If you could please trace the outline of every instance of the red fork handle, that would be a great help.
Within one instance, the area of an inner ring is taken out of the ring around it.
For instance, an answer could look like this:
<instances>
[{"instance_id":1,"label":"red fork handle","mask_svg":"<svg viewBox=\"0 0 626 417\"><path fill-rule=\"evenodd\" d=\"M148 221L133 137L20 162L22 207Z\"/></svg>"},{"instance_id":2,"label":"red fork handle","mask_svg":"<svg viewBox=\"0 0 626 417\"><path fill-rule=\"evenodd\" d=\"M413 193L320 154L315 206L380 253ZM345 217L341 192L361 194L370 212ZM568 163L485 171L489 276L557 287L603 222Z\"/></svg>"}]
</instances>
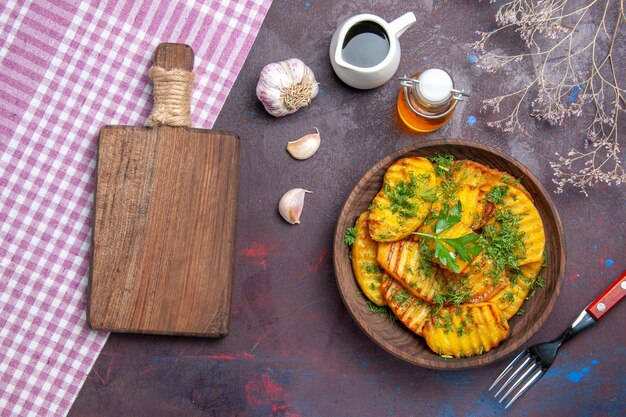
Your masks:
<instances>
[{"instance_id":1,"label":"red fork handle","mask_svg":"<svg viewBox=\"0 0 626 417\"><path fill-rule=\"evenodd\" d=\"M626 294L626 269L599 297L586 307L586 311L596 320L598 320L620 301Z\"/></svg>"}]
</instances>

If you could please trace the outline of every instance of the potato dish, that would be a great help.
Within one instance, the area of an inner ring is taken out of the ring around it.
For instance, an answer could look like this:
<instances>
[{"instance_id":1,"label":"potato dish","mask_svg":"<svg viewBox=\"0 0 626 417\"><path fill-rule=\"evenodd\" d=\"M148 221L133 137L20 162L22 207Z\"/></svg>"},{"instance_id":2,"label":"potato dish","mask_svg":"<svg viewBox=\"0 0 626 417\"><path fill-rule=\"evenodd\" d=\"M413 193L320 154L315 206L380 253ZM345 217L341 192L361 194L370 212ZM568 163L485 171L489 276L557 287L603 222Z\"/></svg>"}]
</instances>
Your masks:
<instances>
[{"instance_id":1,"label":"potato dish","mask_svg":"<svg viewBox=\"0 0 626 417\"><path fill-rule=\"evenodd\" d=\"M382 186L368 209L359 216L354 227L348 230L353 272L363 294L374 309L388 308L392 314L412 332L424 338L431 351L444 357L468 357L482 354L498 346L508 336L510 319L522 313L522 304L542 281L539 277L544 257L545 235L542 220L530 194L514 177L476 162L438 155L432 158L409 157L398 160L386 170Z\"/></svg>"}]
</instances>

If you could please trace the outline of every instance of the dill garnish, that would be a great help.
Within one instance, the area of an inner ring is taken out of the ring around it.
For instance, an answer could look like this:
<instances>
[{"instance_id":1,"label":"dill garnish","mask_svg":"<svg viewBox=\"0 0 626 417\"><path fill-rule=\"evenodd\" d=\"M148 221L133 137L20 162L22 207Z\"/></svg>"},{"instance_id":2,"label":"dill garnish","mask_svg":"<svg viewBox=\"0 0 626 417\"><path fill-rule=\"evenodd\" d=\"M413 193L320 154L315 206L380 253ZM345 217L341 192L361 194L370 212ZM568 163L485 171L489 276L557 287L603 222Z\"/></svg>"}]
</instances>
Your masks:
<instances>
[{"instance_id":1,"label":"dill garnish","mask_svg":"<svg viewBox=\"0 0 626 417\"><path fill-rule=\"evenodd\" d=\"M503 202L503 198L508 195L509 189L509 185L497 185L491 188L491 189L485 198L486 201L491 202L495 204L499 204Z\"/></svg>"},{"instance_id":2,"label":"dill garnish","mask_svg":"<svg viewBox=\"0 0 626 417\"><path fill-rule=\"evenodd\" d=\"M379 265L375 263L371 262L366 262L366 265L362 265L360 266L365 266L364 271L370 274L380 274L383 272Z\"/></svg>"},{"instance_id":3,"label":"dill garnish","mask_svg":"<svg viewBox=\"0 0 626 417\"><path fill-rule=\"evenodd\" d=\"M446 312L446 314L441 314L437 313L433 316L434 322L435 327L442 328L445 334L449 333L454 331L454 329L450 312Z\"/></svg>"},{"instance_id":4,"label":"dill garnish","mask_svg":"<svg viewBox=\"0 0 626 417\"><path fill-rule=\"evenodd\" d=\"M378 306L369 300L368 299L367 304L371 313L377 314L377 315L382 318L386 318L390 323L396 322L397 318L393 312L387 307L382 307Z\"/></svg>"},{"instance_id":5,"label":"dill garnish","mask_svg":"<svg viewBox=\"0 0 626 417\"><path fill-rule=\"evenodd\" d=\"M408 303L411 297L410 293L406 290L402 290L397 292L393 297L393 301L396 302L401 305L404 306Z\"/></svg>"},{"instance_id":6,"label":"dill garnish","mask_svg":"<svg viewBox=\"0 0 626 417\"><path fill-rule=\"evenodd\" d=\"M466 282L462 280L458 282L452 282L448 284L446 290L433 296L433 302L436 306L435 315L439 312L444 305L449 305L458 306L466 302L470 298L472 294L466 286Z\"/></svg>"},{"instance_id":7,"label":"dill garnish","mask_svg":"<svg viewBox=\"0 0 626 417\"><path fill-rule=\"evenodd\" d=\"M484 254L493 261L493 267L489 273L491 278L496 282L506 269L510 270L514 275L521 274L519 270L519 263L526 251L523 239L524 233L519 231L519 218L508 209L497 211L495 217L496 223L485 225L483 229L484 249Z\"/></svg>"},{"instance_id":8,"label":"dill garnish","mask_svg":"<svg viewBox=\"0 0 626 417\"><path fill-rule=\"evenodd\" d=\"M436 198L436 189L429 187L424 187L425 182L430 179L430 175L424 174L417 176L411 173L409 182L401 181L392 187L385 181L384 192L390 202L390 208L393 213L398 213L402 217L409 218L418 216L418 206L414 199L415 197L419 197L426 201L433 202Z\"/></svg>"},{"instance_id":9,"label":"dill garnish","mask_svg":"<svg viewBox=\"0 0 626 417\"><path fill-rule=\"evenodd\" d=\"M507 291L498 299L499 301L504 302L512 303L514 300L514 295L511 291Z\"/></svg>"}]
</instances>

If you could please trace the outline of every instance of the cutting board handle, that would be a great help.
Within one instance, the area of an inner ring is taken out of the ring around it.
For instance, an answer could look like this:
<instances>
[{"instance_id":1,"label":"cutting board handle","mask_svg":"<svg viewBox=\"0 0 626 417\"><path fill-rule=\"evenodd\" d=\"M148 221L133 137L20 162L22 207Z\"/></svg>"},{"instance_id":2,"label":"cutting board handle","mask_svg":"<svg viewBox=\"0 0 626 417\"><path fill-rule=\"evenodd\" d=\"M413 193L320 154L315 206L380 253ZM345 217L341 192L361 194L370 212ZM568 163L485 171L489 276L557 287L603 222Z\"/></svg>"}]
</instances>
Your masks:
<instances>
[{"instance_id":1,"label":"cutting board handle","mask_svg":"<svg viewBox=\"0 0 626 417\"><path fill-rule=\"evenodd\" d=\"M191 101L194 78L193 70L194 62L194 51L189 45L174 43L162 43L157 47L155 65L149 70L149 74L154 84L153 92L154 106L149 119L152 127L161 125L191 127L192 123L191 114Z\"/></svg>"},{"instance_id":2,"label":"cutting board handle","mask_svg":"<svg viewBox=\"0 0 626 417\"><path fill-rule=\"evenodd\" d=\"M194 63L194 52L190 45L175 43L162 43L158 45L156 52L155 64L167 70L180 69L191 72L193 71Z\"/></svg>"}]
</instances>

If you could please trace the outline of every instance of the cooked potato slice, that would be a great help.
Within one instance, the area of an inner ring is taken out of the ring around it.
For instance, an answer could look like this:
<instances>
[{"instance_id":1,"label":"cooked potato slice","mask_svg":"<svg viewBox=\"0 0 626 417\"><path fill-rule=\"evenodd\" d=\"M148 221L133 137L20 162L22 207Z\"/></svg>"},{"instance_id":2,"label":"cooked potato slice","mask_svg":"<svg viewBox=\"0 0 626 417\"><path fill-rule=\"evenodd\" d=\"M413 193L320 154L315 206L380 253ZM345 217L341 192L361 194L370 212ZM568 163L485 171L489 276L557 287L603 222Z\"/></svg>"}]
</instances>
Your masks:
<instances>
[{"instance_id":1,"label":"cooked potato slice","mask_svg":"<svg viewBox=\"0 0 626 417\"><path fill-rule=\"evenodd\" d=\"M419 298L414 296L405 288L391 277L385 274L381 286L384 298L388 305L401 322L414 333L421 336L423 335L423 328L425 323L430 317L430 305Z\"/></svg>"},{"instance_id":2,"label":"cooked potato slice","mask_svg":"<svg viewBox=\"0 0 626 417\"><path fill-rule=\"evenodd\" d=\"M369 212L365 211L358 218L355 225L357 233L352 248L351 254L353 271L357 281L364 295L370 300L378 306L382 306L386 305L380 288L383 275L383 271L376 260L378 243L372 240L369 234L368 225L368 220Z\"/></svg>"},{"instance_id":3,"label":"cooked potato slice","mask_svg":"<svg viewBox=\"0 0 626 417\"><path fill-rule=\"evenodd\" d=\"M470 160L454 161L453 178L456 183L470 185L479 188L488 183L504 182L510 185L526 195L532 202L532 197L524 187L516 181L511 175Z\"/></svg>"},{"instance_id":4,"label":"cooked potato slice","mask_svg":"<svg viewBox=\"0 0 626 417\"><path fill-rule=\"evenodd\" d=\"M520 217L519 224L519 229L524 235L523 239L526 252L524 257L520 260L520 265L541 261L542 259L545 247L545 236L543 223L538 211L530 199L527 198L525 194L514 188L510 190L508 195L504 197L504 208L510 208L513 214Z\"/></svg>"},{"instance_id":5,"label":"cooked potato slice","mask_svg":"<svg viewBox=\"0 0 626 417\"><path fill-rule=\"evenodd\" d=\"M492 260L480 254L469 266L464 274L456 274L446 271L446 279L449 290L454 288L454 292L468 294L466 298L466 303L472 304L482 302L489 299L497 292L504 288L508 283L507 275L502 271L498 271L494 268Z\"/></svg>"},{"instance_id":6,"label":"cooked potato slice","mask_svg":"<svg viewBox=\"0 0 626 417\"><path fill-rule=\"evenodd\" d=\"M458 189L454 197L449 200L449 207L453 206L459 201L462 203L461 222L472 229L478 229L486 220L483 219L487 205L484 200L484 192L479 188L469 185L461 185ZM438 213L443 207L443 202L441 198L443 194L439 192L438 198L433 204L431 209L433 213Z\"/></svg>"},{"instance_id":7,"label":"cooked potato slice","mask_svg":"<svg viewBox=\"0 0 626 417\"><path fill-rule=\"evenodd\" d=\"M369 220L369 229L372 239L379 242L390 242L403 239L418 228L429 213L436 192L435 188L436 182L434 169L432 165L427 159L420 157L411 157L398 160L389 167L384 176L383 186L372 202Z\"/></svg>"},{"instance_id":8,"label":"cooked potato slice","mask_svg":"<svg viewBox=\"0 0 626 417\"><path fill-rule=\"evenodd\" d=\"M480 224L485 206L478 203L483 200L482 195L483 194L480 189L467 185L463 185L460 189L457 195L457 201L460 201L462 205L461 222L471 228L477 228L472 226L479 223ZM483 212L480 211L482 208Z\"/></svg>"},{"instance_id":9,"label":"cooked potato slice","mask_svg":"<svg viewBox=\"0 0 626 417\"><path fill-rule=\"evenodd\" d=\"M535 281L542 267L542 262L533 262L520 267L522 276L516 279L514 283L509 283L502 289L491 297L488 301L492 302L498 306L502 313L502 316L507 320L514 316L520 309Z\"/></svg>"},{"instance_id":10,"label":"cooked potato slice","mask_svg":"<svg viewBox=\"0 0 626 417\"><path fill-rule=\"evenodd\" d=\"M379 243L377 259L380 265L393 277L414 295L419 298L428 302L432 302L434 295L442 291L442 278L437 267L429 263L422 262L419 249L419 243L411 238L391 243Z\"/></svg>"},{"instance_id":11,"label":"cooked potato slice","mask_svg":"<svg viewBox=\"0 0 626 417\"><path fill-rule=\"evenodd\" d=\"M503 318L499 309L495 304L487 302L475 304L467 304L456 307L446 307L433 314L430 320L426 322L423 331L426 342L433 351L441 355L447 355L457 357L467 357L481 354L489 351L507 337L509 329L507 320Z\"/></svg>"},{"instance_id":12,"label":"cooked potato slice","mask_svg":"<svg viewBox=\"0 0 626 417\"><path fill-rule=\"evenodd\" d=\"M516 188L509 187L507 194L501 197L501 202L496 205L496 212L505 213L509 213L517 218L517 227L519 232L523 234L522 239L524 246L524 250L517 253L520 258L519 265L541 261L545 246L545 235L542 220L537 209L529 198L523 192ZM506 184L498 183L494 183L494 186L506 186ZM494 217L489 223L498 222Z\"/></svg>"}]
</instances>

